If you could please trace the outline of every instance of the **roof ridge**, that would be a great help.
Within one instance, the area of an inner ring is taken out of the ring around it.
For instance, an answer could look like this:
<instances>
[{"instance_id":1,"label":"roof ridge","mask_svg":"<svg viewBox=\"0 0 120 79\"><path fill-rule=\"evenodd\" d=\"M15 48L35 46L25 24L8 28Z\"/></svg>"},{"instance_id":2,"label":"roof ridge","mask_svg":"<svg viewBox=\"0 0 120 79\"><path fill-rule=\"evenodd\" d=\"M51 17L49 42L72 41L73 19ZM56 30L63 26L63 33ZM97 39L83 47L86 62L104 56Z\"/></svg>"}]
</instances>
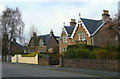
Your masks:
<instances>
[{"instance_id":1,"label":"roof ridge","mask_svg":"<svg viewBox=\"0 0 120 79\"><path fill-rule=\"evenodd\" d=\"M79 18L82 19L91 20L96 21L100 21L102 20L98 20L86 18Z\"/></svg>"},{"instance_id":2,"label":"roof ridge","mask_svg":"<svg viewBox=\"0 0 120 79\"><path fill-rule=\"evenodd\" d=\"M76 27L74 26L63 26L66 27Z\"/></svg>"},{"instance_id":3,"label":"roof ridge","mask_svg":"<svg viewBox=\"0 0 120 79\"><path fill-rule=\"evenodd\" d=\"M51 34L46 34L44 35L40 35L36 37L44 36L49 35Z\"/></svg>"}]
</instances>

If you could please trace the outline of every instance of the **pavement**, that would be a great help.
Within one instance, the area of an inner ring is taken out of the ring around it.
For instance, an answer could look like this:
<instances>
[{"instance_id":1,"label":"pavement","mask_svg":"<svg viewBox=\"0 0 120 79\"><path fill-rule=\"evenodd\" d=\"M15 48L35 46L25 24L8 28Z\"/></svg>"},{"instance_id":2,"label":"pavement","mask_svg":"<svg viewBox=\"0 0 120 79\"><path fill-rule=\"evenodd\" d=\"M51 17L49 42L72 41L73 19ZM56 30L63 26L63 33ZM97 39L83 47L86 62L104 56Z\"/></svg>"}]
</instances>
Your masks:
<instances>
[{"instance_id":1,"label":"pavement","mask_svg":"<svg viewBox=\"0 0 120 79\"><path fill-rule=\"evenodd\" d=\"M28 67L33 67L40 68L44 70L56 71L59 72L57 71L62 72L64 72L76 74L81 74L82 76L83 78L83 76L94 77L111 77L120 78L119 76L119 72L113 71L100 70L94 69L85 69L77 68L63 67L59 67L58 65L46 66L32 64L28 64L18 63L10 63L9 61L9 64L20 66L24 66L23 65L27 67L30 66Z\"/></svg>"}]
</instances>

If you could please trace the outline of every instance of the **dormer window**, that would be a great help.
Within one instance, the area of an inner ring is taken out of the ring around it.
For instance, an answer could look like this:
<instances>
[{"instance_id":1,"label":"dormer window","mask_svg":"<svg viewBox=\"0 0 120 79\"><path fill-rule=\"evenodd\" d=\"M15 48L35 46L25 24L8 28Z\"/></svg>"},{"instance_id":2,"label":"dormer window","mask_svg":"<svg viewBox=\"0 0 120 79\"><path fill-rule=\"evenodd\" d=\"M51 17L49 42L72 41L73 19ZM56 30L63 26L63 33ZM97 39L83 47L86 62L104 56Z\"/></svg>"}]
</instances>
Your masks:
<instances>
[{"instance_id":1,"label":"dormer window","mask_svg":"<svg viewBox=\"0 0 120 79\"><path fill-rule=\"evenodd\" d=\"M82 32L78 32L78 40L80 41L84 41L85 39L85 32L83 30Z\"/></svg>"}]
</instances>

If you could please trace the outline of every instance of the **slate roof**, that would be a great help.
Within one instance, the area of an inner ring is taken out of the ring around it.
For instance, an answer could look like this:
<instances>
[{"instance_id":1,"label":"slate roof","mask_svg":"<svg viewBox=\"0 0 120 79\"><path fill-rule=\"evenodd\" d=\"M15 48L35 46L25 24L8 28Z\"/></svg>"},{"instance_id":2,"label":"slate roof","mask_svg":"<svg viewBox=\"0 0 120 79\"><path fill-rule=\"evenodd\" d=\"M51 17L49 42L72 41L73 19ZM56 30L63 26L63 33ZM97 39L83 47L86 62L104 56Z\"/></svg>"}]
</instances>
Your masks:
<instances>
[{"instance_id":1,"label":"slate roof","mask_svg":"<svg viewBox=\"0 0 120 79\"><path fill-rule=\"evenodd\" d=\"M68 37L72 35L73 29L74 31L75 26L64 26L65 30L66 29L68 36Z\"/></svg>"},{"instance_id":2,"label":"slate roof","mask_svg":"<svg viewBox=\"0 0 120 79\"><path fill-rule=\"evenodd\" d=\"M45 45L50 38L50 34L46 34L48 35L42 35L38 37L41 37Z\"/></svg>"},{"instance_id":3,"label":"slate roof","mask_svg":"<svg viewBox=\"0 0 120 79\"><path fill-rule=\"evenodd\" d=\"M24 49L24 47L18 43L16 42L11 42L11 46L14 46L19 49Z\"/></svg>"},{"instance_id":4,"label":"slate roof","mask_svg":"<svg viewBox=\"0 0 120 79\"><path fill-rule=\"evenodd\" d=\"M85 26L88 30L90 34L92 34L103 24L102 20L96 20L90 19L80 18L84 24Z\"/></svg>"},{"instance_id":5,"label":"slate roof","mask_svg":"<svg viewBox=\"0 0 120 79\"><path fill-rule=\"evenodd\" d=\"M45 34L47 35L42 35L40 36L42 39L45 45L47 43L51 36L49 35L51 34ZM61 37L59 37L59 36L55 36L56 39Z\"/></svg>"},{"instance_id":6,"label":"slate roof","mask_svg":"<svg viewBox=\"0 0 120 79\"><path fill-rule=\"evenodd\" d=\"M23 46L16 42L15 45L16 47L23 48Z\"/></svg>"},{"instance_id":7,"label":"slate roof","mask_svg":"<svg viewBox=\"0 0 120 79\"><path fill-rule=\"evenodd\" d=\"M34 42L37 46L40 39L41 37L42 39L44 44L48 43L47 42L50 38L51 37L50 34L45 34L47 35L42 35L34 37L33 39L33 36L30 40L29 45L32 39L33 41L34 39ZM61 38L59 36L55 36L57 38Z\"/></svg>"}]
</instances>

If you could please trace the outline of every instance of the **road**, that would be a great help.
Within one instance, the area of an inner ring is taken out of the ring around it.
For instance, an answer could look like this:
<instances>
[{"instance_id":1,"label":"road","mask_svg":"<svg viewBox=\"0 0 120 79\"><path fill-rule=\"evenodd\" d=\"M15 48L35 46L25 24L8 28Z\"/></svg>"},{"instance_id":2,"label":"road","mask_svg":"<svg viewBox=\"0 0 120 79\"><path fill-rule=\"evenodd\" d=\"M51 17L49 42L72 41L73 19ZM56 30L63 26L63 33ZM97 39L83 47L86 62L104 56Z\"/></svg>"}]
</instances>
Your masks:
<instances>
[{"instance_id":1,"label":"road","mask_svg":"<svg viewBox=\"0 0 120 79\"><path fill-rule=\"evenodd\" d=\"M7 63L3 63L3 74L2 72L3 77L96 77L94 76L82 74L73 73L65 72L58 71L50 70L49 69L42 66L27 65L23 64L15 64Z\"/></svg>"},{"instance_id":2,"label":"road","mask_svg":"<svg viewBox=\"0 0 120 79\"><path fill-rule=\"evenodd\" d=\"M82 73L68 72L61 70L63 71L57 70L55 69L58 67L48 66L43 66L37 65L23 64L13 63L9 63L3 62L2 65L2 76L5 77L97 77L97 78L101 76L92 75L84 73L85 74Z\"/></svg>"}]
</instances>

